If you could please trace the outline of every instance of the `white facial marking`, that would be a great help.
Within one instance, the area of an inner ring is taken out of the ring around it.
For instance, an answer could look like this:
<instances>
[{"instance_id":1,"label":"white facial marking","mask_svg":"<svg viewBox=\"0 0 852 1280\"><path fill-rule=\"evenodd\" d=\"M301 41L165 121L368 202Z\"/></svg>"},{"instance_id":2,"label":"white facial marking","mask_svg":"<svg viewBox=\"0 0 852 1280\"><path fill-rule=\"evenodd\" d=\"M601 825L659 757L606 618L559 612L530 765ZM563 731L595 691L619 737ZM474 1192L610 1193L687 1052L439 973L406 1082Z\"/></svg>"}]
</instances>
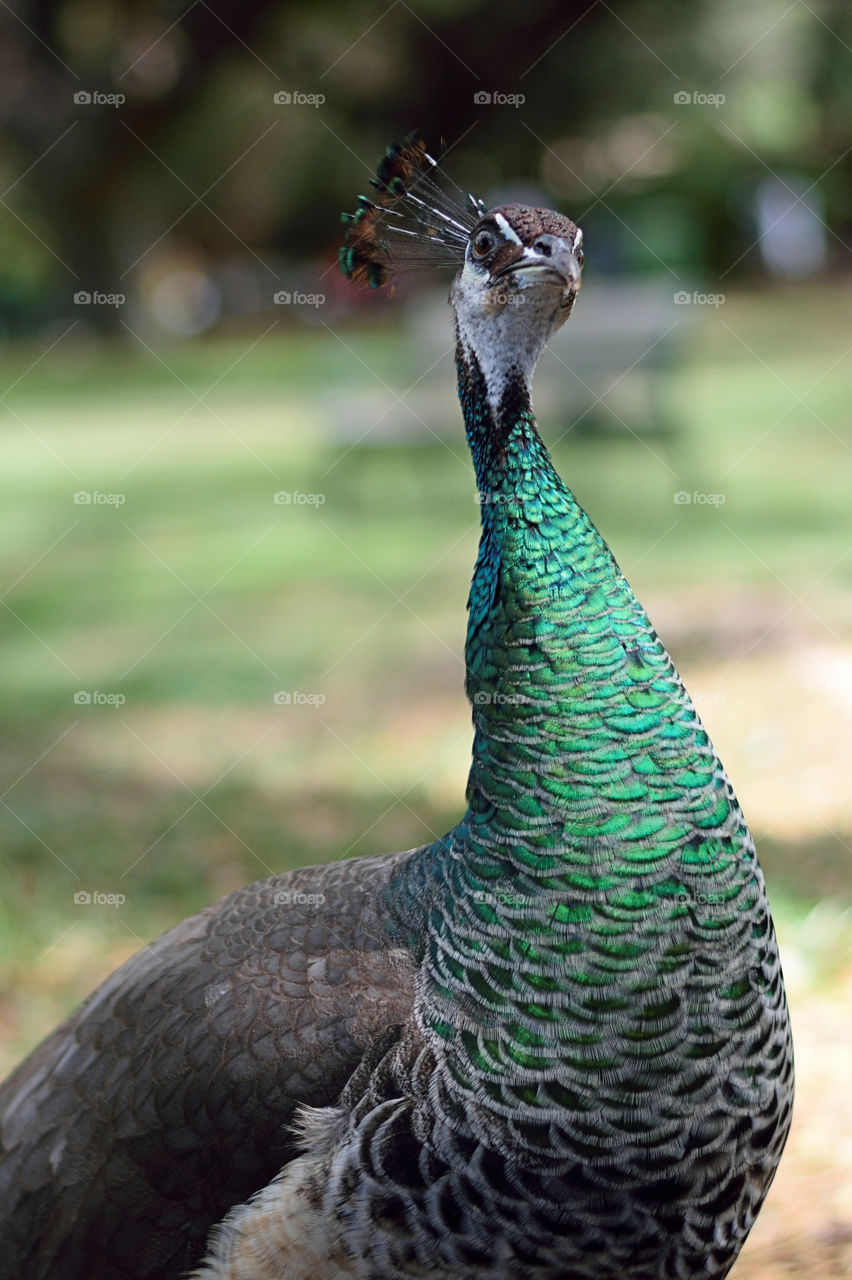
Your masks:
<instances>
[{"instance_id":1,"label":"white facial marking","mask_svg":"<svg viewBox=\"0 0 852 1280\"><path fill-rule=\"evenodd\" d=\"M522 241L504 216L499 212L494 215L495 221L503 234L505 239L517 245L521 245Z\"/></svg>"},{"instance_id":2,"label":"white facial marking","mask_svg":"<svg viewBox=\"0 0 852 1280\"><path fill-rule=\"evenodd\" d=\"M578 228L576 234L572 247L572 253L576 253L581 246L583 241L583 234L582 230Z\"/></svg>"}]
</instances>

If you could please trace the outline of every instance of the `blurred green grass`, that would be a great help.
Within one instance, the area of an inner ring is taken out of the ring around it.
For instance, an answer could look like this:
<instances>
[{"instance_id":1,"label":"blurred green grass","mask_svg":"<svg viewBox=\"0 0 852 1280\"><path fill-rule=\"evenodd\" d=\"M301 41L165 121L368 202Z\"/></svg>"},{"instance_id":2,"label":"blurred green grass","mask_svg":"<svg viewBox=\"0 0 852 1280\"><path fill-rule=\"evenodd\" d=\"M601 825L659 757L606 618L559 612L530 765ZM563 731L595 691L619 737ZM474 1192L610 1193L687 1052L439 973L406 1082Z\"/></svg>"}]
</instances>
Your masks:
<instances>
[{"instance_id":1,"label":"blurred green grass","mask_svg":"<svg viewBox=\"0 0 852 1280\"><path fill-rule=\"evenodd\" d=\"M400 394L419 373L409 333L350 324L343 344L324 328L215 339L159 352L66 339L4 353L0 532L5 551L0 679L0 833L5 878L0 903L0 1066L9 1064L121 959L157 933L236 885L297 864L416 845L444 831L461 813L469 743L469 712L462 693L466 589L476 548L478 513L458 419L433 424L441 437L351 445L336 417L348 396ZM642 600L683 620L665 639L686 677L705 652L719 598L773 601L769 622L804 596L813 638L847 641L851 630L848 479L850 447L846 285L730 296L724 308L701 317L685 360L670 376L666 400L676 431L595 435L541 422L558 467L604 533ZM769 829L760 847L780 922L821 975L849 948L848 827L802 844L801 833ZM126 895L121 908L74 905L79 889ZM674 504L678 489L725 494L724 506ZM79 690L122 694L120 707L74 704ZM73 502L78 491L124 495L122 505ZM279 690L321 696L322 704L273 702ZM720 649L735 654L752 642L735 627ZM278 491L322 496L322 502L273 503Z\"/></svg>"}]
</instances>

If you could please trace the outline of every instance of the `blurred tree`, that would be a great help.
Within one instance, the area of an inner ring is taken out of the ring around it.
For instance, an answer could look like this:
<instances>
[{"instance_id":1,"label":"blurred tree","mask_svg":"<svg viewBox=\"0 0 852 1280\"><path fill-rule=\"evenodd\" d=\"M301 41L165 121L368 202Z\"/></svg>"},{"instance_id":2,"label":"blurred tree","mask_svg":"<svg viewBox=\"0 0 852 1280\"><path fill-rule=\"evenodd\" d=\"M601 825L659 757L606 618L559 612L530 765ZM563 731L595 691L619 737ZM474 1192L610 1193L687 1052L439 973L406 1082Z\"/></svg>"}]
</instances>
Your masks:
<instances>
[{"instance_id":1,"label":"blurred tree","mask_svg":"<svg viewBox=\"0 0 852 1280\"><path fill-rule=\"evenodd\" d=\"M396 0L344 5L338 0L284 4L261 0L143 4L138 0L43 0L0 12L0 118L2 124L0 229L10 250L0 268L0 305L8 328L24 329L71 310L76 291L143 292L152 286L145 273L164 255L254 276L254 296L270 297L284 263L331 248L339 215L389 139L412 126L451 151L450 170L485 194L510 182L536 186L584 220L601 247L598 262L637 269L659 269L661 264L716 274L757 266L749 209L758 183L768 172L797 174L804 184L822 183L834 259L845 264L851 175L844 156L852 120L852 14L841 0L814 8L771 0L682 3L678 0L530 0L519 8L502 0ZM117 326L118 309L101 306L86 313L93 325Z\"/></svg>"}]
</instances>

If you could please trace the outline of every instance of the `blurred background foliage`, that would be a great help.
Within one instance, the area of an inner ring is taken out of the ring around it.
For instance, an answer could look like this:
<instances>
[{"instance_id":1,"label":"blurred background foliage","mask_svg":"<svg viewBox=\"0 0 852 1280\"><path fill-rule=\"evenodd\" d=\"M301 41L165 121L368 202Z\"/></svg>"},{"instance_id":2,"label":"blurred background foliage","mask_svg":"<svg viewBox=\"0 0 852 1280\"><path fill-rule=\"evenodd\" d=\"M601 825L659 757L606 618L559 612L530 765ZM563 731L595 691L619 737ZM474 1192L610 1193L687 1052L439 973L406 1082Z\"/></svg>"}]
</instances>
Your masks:
<instances>
[{"instance_id":1,"label":"blurred background foliage","mask_svg":"<svg viewBox=\"0 0 852 1280\"><path fill-rule=\"evenodd\" d=\"M852 616L849 491L852 7L808 0L582 0L255 3L46 0L0 6L0 393L2 538L0 708L0 1068L10 1065L121 960L175 921L242 883L297 864L411 846L442 834L460 815L471 738L463 685L464 608L479 519L455 398L447 282L400 281L396 296L355 294L334 269L341 222L389 139L419 127L455 182L491 200L515 196L558 206L584 226L588 258L579 306L536 376L536 408L557 464L604 533L684 674L744 805L767 873L793 1007L800 1077L797 1125L774 1192L736 1272L744 1280L835 1279L852 1271L851 1103L852 981ZM121 895L119 907L84 897Z\"/></svg>"},{"instance_id":2,"label":"blurred background foliage","mask_svg":"<svg viewBox=\"0 0 852 1280\"><path fill-rule=\"evenodd\" d=\"M414 126L425 131L433 150L452 149L451 172L483 195L502 188L533 188L583 212L600 267L658 270L659 260L700 273L758 276L767 268L757 234L774 190L810 194L797 206L790 197L777 211L812 244L810 267L848 265L850 167L845 161L852 115L852 10L847 3L716 0L531 1L520 6L483 0L343 4L318 0L309 5L230 0L142 4L127 0L43 0L0 12L0 116L2 120L0 322L9 333L26 333L49 319L72 314L75 290L121 291L155 326L201 328L271 306L271 282L335 252L336 221L389 139ZM99 307L86 314L87 324L119 327L115 308ZM125 98L118 107L74 100L98 92ZM674 101L697 94L724 96L723 107ZM523 95L521 108L493 101L499 95ZM320 107L298 101L297 94L325 98ZM293 96L291 104L274 103L275 93Z\"/></svg>"}]
</instances>

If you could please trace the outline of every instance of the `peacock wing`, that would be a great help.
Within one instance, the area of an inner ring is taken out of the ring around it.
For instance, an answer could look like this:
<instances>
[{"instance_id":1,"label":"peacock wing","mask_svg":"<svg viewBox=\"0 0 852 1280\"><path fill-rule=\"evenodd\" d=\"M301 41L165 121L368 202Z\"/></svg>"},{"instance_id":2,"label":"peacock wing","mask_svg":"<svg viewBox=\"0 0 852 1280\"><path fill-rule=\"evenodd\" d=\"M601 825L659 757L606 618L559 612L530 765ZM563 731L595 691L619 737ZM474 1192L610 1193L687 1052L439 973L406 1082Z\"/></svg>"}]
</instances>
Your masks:
<instances>
[{"instance_id":1,"label":"peacock wing","mask_svg":"<svg viewBox=\"0 0 852 1280\"><path fill-rule=\"evenodd\" d=\"M298 870L247 886L191 917L133 956L23 1062L0 1089L0 1280L146 1280L176 1278L199 1261L210 1226L272 1178L296 1153L288 1124L298 1103L325 1106L335 1099L375 1036L410 1017L413 1000L413 964L410 952L387 931L387 889L413 852Z\"/></svg>"}]
</instances>

